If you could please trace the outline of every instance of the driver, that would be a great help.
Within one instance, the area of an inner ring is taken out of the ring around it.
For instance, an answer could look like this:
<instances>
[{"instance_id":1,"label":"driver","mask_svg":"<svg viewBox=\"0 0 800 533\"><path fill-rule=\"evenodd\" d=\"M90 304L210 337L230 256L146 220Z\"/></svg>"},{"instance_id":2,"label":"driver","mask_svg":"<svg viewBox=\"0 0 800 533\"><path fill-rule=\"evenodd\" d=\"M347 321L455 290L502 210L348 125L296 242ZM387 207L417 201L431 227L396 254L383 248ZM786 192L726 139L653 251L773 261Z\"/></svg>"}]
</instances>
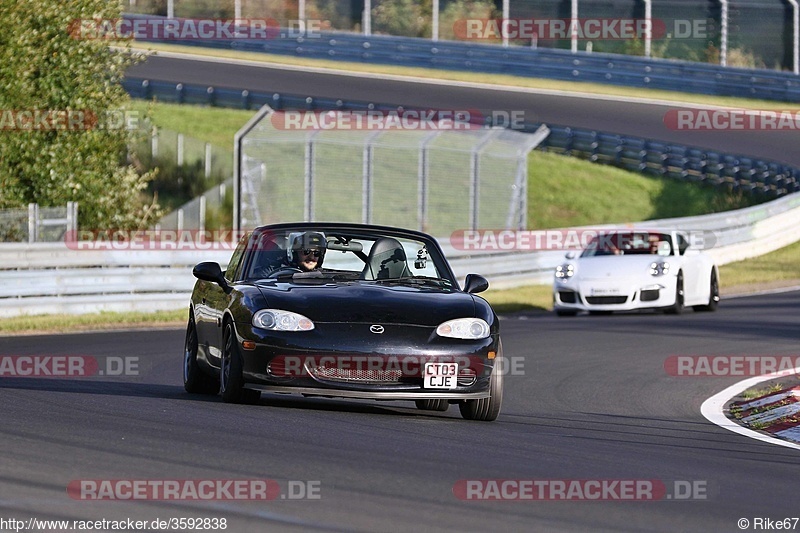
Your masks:
<instances>
[{"instance_id":1,"label":"driver","mask_svg":"<svg viewBox=\"0 0 800 533\"><path fill-rule=\"evenodd\" d=\"M326 248L326 240L323 234L313 231L309 231L294 237L287 251L289 266L297 268L303 271L308 272L321 269L325 254Z\"/></svg>"}]
</instances>

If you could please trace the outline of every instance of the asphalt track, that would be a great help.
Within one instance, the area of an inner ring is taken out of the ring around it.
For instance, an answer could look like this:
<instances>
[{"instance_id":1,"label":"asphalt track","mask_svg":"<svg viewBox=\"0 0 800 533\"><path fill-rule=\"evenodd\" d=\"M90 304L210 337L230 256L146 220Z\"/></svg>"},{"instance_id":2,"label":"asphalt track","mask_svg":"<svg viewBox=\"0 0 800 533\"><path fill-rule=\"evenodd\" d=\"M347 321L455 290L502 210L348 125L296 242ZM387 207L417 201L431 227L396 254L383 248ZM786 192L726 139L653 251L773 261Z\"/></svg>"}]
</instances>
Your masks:
<instances>
[{"instance_id":1,"label":"asphalt track","mask_svg":"<svg viewBox=\"0 0 800 533\"><path fill-rule=\"evenodd\" d=\"M699 414L705 398L742 378L673 377L663 367L670 355L796 355L800 316L798 292L724 300L717 313L666 316L656 313L558 318L550 314L504 317L501 324L506 354L517 361L515 371L507 377L503 412L492 424L461 420L456 407L443 414L418 411L410 402L370 402L264 395L258 405L227 405L217 399L183 393L181 378L183 331L171 330L0 338L1 355L79 355L139 358L139 376L75 378L1 378L0 383L2 465L0 469L0 518L141 519L202 516L227 518L229 531L712 531L739 531L738 519L797 517L795 489L800 470L798 451L751 440L711 424ZM71 481L85 479L274 479L286 496L290 481L318 481L320 500L177 502L152 501L98 502L72 500L65 490ZM644 501L460 501L452 491L459 479L660 480L671 490L675 481L696 483L705 490L705 499Z\"/></svg>"},{"instance_id":2,"label":"asphalt track","mask_svg":"<svg viewBox=\"0 0 800 533\"><path fill-rule=\"evenodd\" d=\"M235 64L226 60L192 59L153 56L128 71L130 76L157 80L318 97L367 101L435 109L497 111L522 111L526 121L565 125L630 135L712 149L728 153L761 157L800 166L800 131L676 131L665 126L664 116L671 109L685 109L687 105L647 102L634 102L627 100L598 100L592 97L541 93L534 90L488 90L484 88L462 87L422 82L403 82L377 75L348 76L337 73L308 72L274 67ZM786 110L792 110L792 104L786 104Z\"/></svg>"}]
</instances>

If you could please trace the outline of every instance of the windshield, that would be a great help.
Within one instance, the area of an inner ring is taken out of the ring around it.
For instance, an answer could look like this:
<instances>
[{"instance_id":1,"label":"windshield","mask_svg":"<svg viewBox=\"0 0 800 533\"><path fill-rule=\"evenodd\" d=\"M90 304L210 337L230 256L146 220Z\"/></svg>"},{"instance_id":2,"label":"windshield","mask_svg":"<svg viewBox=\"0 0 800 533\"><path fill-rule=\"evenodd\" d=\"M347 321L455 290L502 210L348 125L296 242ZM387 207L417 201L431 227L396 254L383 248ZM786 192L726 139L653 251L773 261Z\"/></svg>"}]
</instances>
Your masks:
<instances>
[{"instance_id":1,"label":"windshield","mask_svg":"<svg viewBox=\"0 0 800 533\"><path fill-rule=\"evenodd\" d=\"M337 281L350 281L357 280L381 283L391 282L424 285L454 286L454 281L448 276L448 271L435 243L413 238L386 233L336 229L321 227L311 229L307 228L272 230L266 228L253 236L245 279L259 279L302 280L323 279Z\"/></svg>"},{"instance_id":2,"label":"windshield","mask_svg":"<svg viewBox=\"0 0 800 533\"><path fill-rule=\"evenodd\" d=\"M672 255L673 249L670 235L665 233L637 231L635 232L616 232L598 235L587 246L582 253L581 257L632 255L656 255L665 256Z\"/></svg>"}]
</instances>

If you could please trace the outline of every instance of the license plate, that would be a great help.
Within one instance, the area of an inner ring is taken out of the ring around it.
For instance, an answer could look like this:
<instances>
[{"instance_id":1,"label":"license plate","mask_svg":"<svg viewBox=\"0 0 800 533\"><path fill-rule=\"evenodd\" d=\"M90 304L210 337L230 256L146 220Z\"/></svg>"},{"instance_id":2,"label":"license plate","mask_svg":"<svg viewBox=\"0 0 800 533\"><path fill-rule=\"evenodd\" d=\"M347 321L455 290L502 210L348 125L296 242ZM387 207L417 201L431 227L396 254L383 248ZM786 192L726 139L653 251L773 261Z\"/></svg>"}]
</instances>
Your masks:
<instances>
[{"instance_id":1,"label":"license plate","mask_svg":"<svg viewBox=\"0 0 800 533\"><path fill-rule=\"evenodd\" d=\"M424 369L424 388L429 389L454 389L457 385L458 363L426 363Z\"/></svg>"},{"instance_id":2,"label":"license plate","mask_svg":"<svg viewBox=\"0 0 800 533\"><path fill-rule=\"evenodd\" d=\"M591 296L616 296L621 294L621 290L617 288L595 288L591 289Z\"/></svg>"}]
</instances>

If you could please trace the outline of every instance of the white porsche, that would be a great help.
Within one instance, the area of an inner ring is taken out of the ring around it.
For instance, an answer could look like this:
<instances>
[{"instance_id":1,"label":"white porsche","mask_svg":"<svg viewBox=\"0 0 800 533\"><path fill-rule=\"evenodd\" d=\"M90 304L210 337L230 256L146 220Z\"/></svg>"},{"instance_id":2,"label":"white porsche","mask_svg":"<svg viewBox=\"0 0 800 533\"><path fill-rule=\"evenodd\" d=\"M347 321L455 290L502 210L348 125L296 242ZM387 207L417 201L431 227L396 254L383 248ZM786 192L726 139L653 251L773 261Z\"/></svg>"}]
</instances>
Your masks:
<instances>
[{"instance_id":1,"label":"white porsche","mask_svg":"<svg viewBox=\"0 0 800 533\"><path fill-rule=\"evenodd\" d=\"M573 252L567 254L566 261L555 268L553 294L554 311L560 316L573 316L584 310L594 314L641 309L658 309L670 314L679 314L689 305L696 311L715 311L719 301L719 275L717 267L709 256L691 244L686 233L669 230L648 231L636 230L611 230L592 239L577 258Z\"/></svg>"}]
</instances>

